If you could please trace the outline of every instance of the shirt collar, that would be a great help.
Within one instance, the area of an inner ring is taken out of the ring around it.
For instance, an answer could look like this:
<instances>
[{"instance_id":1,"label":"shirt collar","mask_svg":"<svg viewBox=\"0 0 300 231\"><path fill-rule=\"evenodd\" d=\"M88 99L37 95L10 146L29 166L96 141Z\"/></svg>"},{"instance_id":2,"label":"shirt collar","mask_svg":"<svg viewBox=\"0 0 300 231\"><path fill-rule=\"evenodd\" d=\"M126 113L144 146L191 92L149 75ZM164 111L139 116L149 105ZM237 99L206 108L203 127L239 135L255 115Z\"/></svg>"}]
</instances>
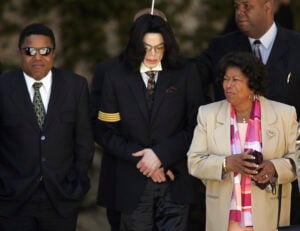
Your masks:
<instances>
[{"instance_id":1,"label":"shirt collar","mask_svg":"<svg viewBox=\"0 0 300 231\"><path fill-rule=\"evenodd\" d=\"M151 69L148 67L142 62L140 68L140 72L143 73L147 72L148 71L162 71L162 66L160 61L158 64L158 65Z\"/></svg>"},{"instance_id":2,"label":"shirt collar","mask_svg":"<svg viewBox=\"0 0 300 231\"><path fill-rule=\"evenodd\" d=\"M52 81L52 71L50 70L46 76L40 80L38 80L38 81L28 75L24 72L23 72L25 79L26 84L28 88L28 89L32 88L32 85L36 82L40 82L44 85L41 86L47 91L45 92L50 92L51 85Z\"/></svg>"},{"instance_id":3,"label":"shirt collar","mask_svg":"<svg viewBox=\"0 0 300 231\"><path fill-rule=\"evenodd\" d=\"M275 39L277 32L277 27L274 21L272 25L269 29L263 36L259 38L260 41L263 46L267 49L273 44L273 42ZM253 43L256 39L249 37L250 44L252 45Z\"/></svg>"}]
</instances>

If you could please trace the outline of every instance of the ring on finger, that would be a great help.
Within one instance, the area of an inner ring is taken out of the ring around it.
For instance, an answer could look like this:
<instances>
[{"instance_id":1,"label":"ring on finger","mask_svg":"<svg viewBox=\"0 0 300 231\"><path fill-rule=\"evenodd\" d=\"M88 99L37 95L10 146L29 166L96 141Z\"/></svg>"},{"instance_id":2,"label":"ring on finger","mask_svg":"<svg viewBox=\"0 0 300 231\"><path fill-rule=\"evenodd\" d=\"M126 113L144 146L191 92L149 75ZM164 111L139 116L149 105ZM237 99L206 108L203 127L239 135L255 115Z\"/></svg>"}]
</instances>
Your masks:
<instances>
[{"instance_id":1,"label":"ring on finger","mask_svg":"<svg viewBox=\"0 0 300 231\"><path fill-rule=\"evenodd\" d=\"M264 178L268 178L269 177L268 174L265 174Z\"/></svg>"}]
</instances>

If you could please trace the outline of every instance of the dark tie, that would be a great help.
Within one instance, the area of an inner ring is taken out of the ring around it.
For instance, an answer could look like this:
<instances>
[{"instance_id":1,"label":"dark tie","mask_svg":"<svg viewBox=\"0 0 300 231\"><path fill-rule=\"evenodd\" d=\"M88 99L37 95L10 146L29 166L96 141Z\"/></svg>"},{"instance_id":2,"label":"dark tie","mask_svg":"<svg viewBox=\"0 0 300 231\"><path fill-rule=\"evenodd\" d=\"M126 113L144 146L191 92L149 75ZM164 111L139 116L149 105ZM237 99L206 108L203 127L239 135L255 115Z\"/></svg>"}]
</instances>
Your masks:
<instances>
[{"instance_id":1,"label":"dark tie","mask_svg":"<svg viewBox=\"0 0 300 231\"><path fill-rule=\"evenodd\" d=\"M263 61L262 58L261 52L260 49L261 44L260 40L255 40L253 43L253 51L254 55L262 61Z\"/></svg>"},{"instance_id":2,"label":"dark tie","mask_svg":"<svg viewBox=\"0 0 300 231\"><path fill-rule=\"evenodd\" d=\"M45 110L39 90L42 85L43 84L39 82L35 82L33 85L34 91L33 102L33 106L37 117L37 121L39 126L41 130L43 129L45 114Z\"/></svg>"},{"instance_id":3,"label":"dark tie","mask_svg":"<svg viewBox=\"0 0 300 231\"><path fill-rule=\"evenodd\" d=\"M145 72L149 78L147 83L146 98L149 111L150 110L151 110L154 98L155 83L155 79L156 71L149 71Z\"/></svg>"}]
</instances>

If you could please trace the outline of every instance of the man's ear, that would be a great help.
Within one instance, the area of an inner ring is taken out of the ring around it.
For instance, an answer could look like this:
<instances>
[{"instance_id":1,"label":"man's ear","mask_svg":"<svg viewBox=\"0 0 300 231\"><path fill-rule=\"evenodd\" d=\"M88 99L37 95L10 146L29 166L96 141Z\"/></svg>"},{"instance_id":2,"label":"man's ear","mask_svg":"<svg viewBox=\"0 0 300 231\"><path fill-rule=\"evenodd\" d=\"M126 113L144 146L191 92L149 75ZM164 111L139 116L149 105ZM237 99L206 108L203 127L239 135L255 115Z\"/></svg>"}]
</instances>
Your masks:
<instances>
[{"instance_id":1,"label":"man's ear","mask_svg":"<svg viewBox=\"0 0 300 231\"><path fill-rule=\"evenodd\" d=\"M273 1L274 0L266 0L264 4L264 8L266 12L273 14L274 14L275 9L273 8L275 7Z\"/></svg>"}]
</instances>

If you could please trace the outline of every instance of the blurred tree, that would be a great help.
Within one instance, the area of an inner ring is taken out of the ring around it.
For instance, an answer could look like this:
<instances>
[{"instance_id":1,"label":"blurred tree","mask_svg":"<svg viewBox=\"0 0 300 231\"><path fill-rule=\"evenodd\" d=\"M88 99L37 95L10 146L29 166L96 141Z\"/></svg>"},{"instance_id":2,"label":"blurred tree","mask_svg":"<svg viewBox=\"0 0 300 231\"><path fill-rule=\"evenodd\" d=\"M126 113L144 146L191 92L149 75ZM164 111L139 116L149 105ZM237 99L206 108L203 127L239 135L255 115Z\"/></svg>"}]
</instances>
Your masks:
<instances>
[{"instance_id":1,"label":"blurred tree","mask_svg":"<svg viewBox=\"0 0 300 231\"><path fill-rule=\"evenodd\" d=\"M145 0L130 1L118 0L13 0L1 0L0 9L0 32L2 36L0 38L1 45L4 49L9 46L10 38L9 36L14 34L17 36L21 28L27 24L36 21L41 21L52 27L55 31L58 41L58 54L57 61L59 65L74 71L78 70L91 73L95 64L105 59L115 55L124 47L127 41L127 37L134 14L140 9L151 6L151 0ZM197 54L205 48L209 39L219 34L223 27L226 20L232 9L232 0L156 0L156 7L166 13L168 20L174 29L183 53L188 56L192 56ZM0 56L0 61L3 62L6 69L12 65L16 65L9 59ZM300 2L296 0L291 0L294 13L300 10ZM296 29L300 32L299 15L295 14Z\"/></svg>"}]
</instances>

